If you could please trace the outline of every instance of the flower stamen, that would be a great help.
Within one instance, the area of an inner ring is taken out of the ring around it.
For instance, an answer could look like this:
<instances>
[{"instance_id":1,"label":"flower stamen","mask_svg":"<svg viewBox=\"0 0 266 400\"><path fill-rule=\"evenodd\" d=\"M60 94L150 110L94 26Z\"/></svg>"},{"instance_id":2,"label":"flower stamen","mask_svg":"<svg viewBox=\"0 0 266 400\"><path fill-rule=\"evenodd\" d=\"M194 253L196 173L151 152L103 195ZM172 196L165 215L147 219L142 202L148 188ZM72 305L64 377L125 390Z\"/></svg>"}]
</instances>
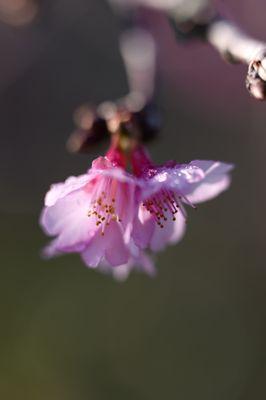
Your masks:
<instances>
[{"instance_id":1,"label":"flower stamen","mask_svg":"<svg viewBox=\"0 0 266 400\"><path fill-rule=\"evenodd\" d=\"M97 191L91 204L91 208L88 212L88 217L94 217L96 226L99 227L101 226L101 235L104 236L105 231L106 227L110 226L112 221L123 222L117 210L116 203L117 182L113 179L109 179L104 182L104 190Z\"/></svg>"},{"instance_id":2,"label":"flower stamen","mask_svg":"<svg viewBox=\"0 0 266 400\"><path fill-rule=\"evenodd\" d=\"M155 220L158 225L163 229L164 226L163 222L167 222L169 214L170 214L172 220L176 222L176 216L175 216L179 209L185 217L185 210L180 200L173 191L166 190L162 190L152 197L147 200L143 202L143 206L151 213Z\"/></svg>"}]
</instances>

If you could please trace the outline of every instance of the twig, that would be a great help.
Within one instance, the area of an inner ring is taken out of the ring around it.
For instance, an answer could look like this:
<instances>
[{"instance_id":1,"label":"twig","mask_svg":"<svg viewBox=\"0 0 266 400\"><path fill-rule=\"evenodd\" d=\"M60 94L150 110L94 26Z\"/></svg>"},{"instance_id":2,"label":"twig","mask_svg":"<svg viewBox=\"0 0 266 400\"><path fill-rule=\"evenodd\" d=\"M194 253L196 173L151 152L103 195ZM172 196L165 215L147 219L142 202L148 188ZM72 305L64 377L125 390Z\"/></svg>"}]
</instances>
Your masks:
<instances>
[{"instance_id":1,"label":"twig","mask_svg":"<svg viewBox=\"0 0 266 400\"><path fill-rule=\"evenodd\" d=\"M224 19L218 19L209 24L208 28L206 31L206 39L224 58L230 62L235 63L241 62L249 65L246 81L246 85L251 95L257 99L262 100L266 100L266 43L252 38L246 34L232 22Z\"/></svg>"},{"instance_id":2,"label":"twig","mask_svg":"<svg viewBox=\"0 0 266 400\"><path fill-rule=\"evenodd\" d=\"M248 65L248 70L246 80L246 86L251 95L258 100L266 100L266 42L256 40L245 33L235 24L233 22L220 17L215 17L204 23L197 23L193 21L187 22L185 25L179 24L175 20L175 28L179 37L186 38L193 38L197 37L206 41L221 54L222 58L231 63L243 63Z\"/></svg>"},{"instance_id":3,"label":"twig","mask_svg":"<svg viewBox=\"0 0 266 400\"><path fill-rule=\"evenodd\" d=\"M138 28L133 28L123 33L120 38L120 49L128 78L130 92L137 93L142 96L144 104L153 97L154 93L156 69L156 44L151 34L146 30Z\"/></svg>"}]
</instances>

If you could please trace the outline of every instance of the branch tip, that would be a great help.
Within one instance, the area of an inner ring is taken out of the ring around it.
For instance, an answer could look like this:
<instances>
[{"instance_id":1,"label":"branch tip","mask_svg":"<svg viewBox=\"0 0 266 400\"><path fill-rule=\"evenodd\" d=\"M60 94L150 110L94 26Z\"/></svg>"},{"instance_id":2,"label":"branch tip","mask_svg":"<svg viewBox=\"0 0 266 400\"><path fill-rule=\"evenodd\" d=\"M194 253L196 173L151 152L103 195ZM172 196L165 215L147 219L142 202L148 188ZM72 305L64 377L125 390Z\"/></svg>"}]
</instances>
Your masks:
<instances>
[{"instance_id":1,"label":"branch tip","mask_svg":"<svg viewBox=\"0 0 266 400\"><path fill-rule=\"evenodd\" d=\"M246 86L252 97L256 98L258 100L266 100L266 47L257 54L250 63L249 66L246 81Z\"/></svg>"}]
</instances>

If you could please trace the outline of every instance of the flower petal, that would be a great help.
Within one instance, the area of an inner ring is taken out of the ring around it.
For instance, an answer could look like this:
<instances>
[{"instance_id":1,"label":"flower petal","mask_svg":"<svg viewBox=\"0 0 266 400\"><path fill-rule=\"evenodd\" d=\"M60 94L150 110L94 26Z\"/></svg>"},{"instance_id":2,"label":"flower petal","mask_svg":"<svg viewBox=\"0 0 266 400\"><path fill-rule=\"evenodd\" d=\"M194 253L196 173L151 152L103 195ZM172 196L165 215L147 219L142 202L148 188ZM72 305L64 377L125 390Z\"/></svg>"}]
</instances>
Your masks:
<instances>
[{"instance_id":1,"label":"flower petal","mask_svg":"<svg viewBox=\"0 0 266 400\"><path fill-rule=\"evenodd\" d=\"M150 256L144 252L141 252L139 257L138 260L138 264L137 269L143 272L144 272L151 277L153 277L156 275L157 271L156 271L154 263Z\"/></svg>"},{"instance_id":2,"label":"flower petal","mask_svg":"<svg viewBox=\"0 0 266 400\"><path fill-rule=\"evenodd\" d=\"M194 166L187 164L180 164L172 167L166 166L157 168L157 172L150 179L146 179L143 184L142 191L142 199L144 200L154 195L164 189L181 192L182 193L186 191L186 188L193 184L200 182L204 177L204 171L196 166Z\"/></svg>"},{"instance_id":3,"label":"flower petal","mask_svg":"<svg viewBox=\"0 0 266 400\"><path fill-rule=\"evenodd\" d=\"M88 194L82 190L80 190L70 194L64 198L58 200L54 206L44 208L40 220L40 224L48 235L58 235L58 237L53 241L51 246L46 249L46 253L52 254L54 252L76 252L82 250L98 229L94 219L87 217L90 202L90 198Z\"/></svg>"},{"instance_id":4,"label":"flower petal","mask_svg":"<svg viewBox=\"0 0 266 400\"><path fill-rule=\"evenodd\" d=\"M200 168L204 171L204 179L200 182L191 185L186 194L187 199L194 204L206 201L214 198L224 191L230 186L231 179L227 173L233 169L233 165L219 162L211 161L207 161L197 160L190 163L190 164Z\"/></svg>"},{"instance_id":5,"label":"flower petal","mask_svg":"<svg viewBox=\"0 0 266 400\"><path fill-rule=\"evenodd\" d=\"M176 216L176 220L168 219L164 224L163 228L156 225L151 239L150 246L151 250L156 251L160 251L164 249L169 243L176 243L182 239L185 232L185 221L184 217L180 211Z\"/></svg>"},{"instance_id":6,"label":"flower petal","mask_svg":"<svg viewBox=\"0 0 266 400\"><path fill-rule=\"evenodd\" d=\"M148 247L152 237L153 233L154 232L156 223L153 217L147 209L142 205L139 206L138 214L135 218L133 226L133 229L132 236L135 243L139 248L144 249Z\"/></svg>"},{"instance_id":7,"label":"flower petal","mask_svg":"<svg viewBox=\"0 0 266 400\"><path fill-rule=\"evenodd\" d=\"M86 248L81 254L81 256L83 260L86 265L87 266L91 268L97 268L99 264L103 258L104 254L104 249L102 245L102 237L99 230L97 232Z\"/></svg>"},{"instance_id":8,"label":"flower petal","mask_svg":"<svg viewBox=\"0 0 266 400\"><path fill-rule=\"evenodd\" d=\"M56 235L60 233L65 229L70 229L73 225L78 224L87 223L88 221L87 215L90 202L90 197L86 192L82 191L77 191L65 197L58 200L56 204L52 206L44 208L41 214L40 220L40 224L48 235Z\"/></svg>"},{"instance_id":9,"label":"flower petal","mask_svg":"<svg viewBox=\"0 0 266 400\"><path fill-rule=\"evenodd\" d=\"M105 231L103 237L101 230L99 229L92 239L91 239L86 248L82 253L82 258L88 267L97 267L102 260L106 260L107 264L114 267L127 263L130 257L128 249L123 239L123 232L119 223L113 221L108 227Z\"/></svg>"},{"instance_id":10,"label":"flower petal","mask_svg":"<svg viewBox=\"0 0 266 400\"><path fill-rule=\"evenodd\" d=\"M72 192L82 188L83 187L91 180L91 176L87 174L86 174L76 177L72 176L68 178L65 182L61 183L53 184L50 189L47 193L45 197L45 206L53 206L59 199L63 198Z\"/></svg>"},{"instance_id":11,"label":"flower petal","mask_svg":"<svg viewBox=\"0 0 266 400\"><path fill-rule=\"evenodd\" d=\"M189 203L199 203L214 198L223 191L227 189L230 184L230 180L228 173L233 167L233 165L216 161L196 160L186 164L176 164L171 167L167 164L163 167L159 167L155 169L156 173L149 179L143 179L144 184L141 191L143 200L155 195L162 190L170 190L181 196L184 200L186 202L185 196Z\"/></svg>"},{"instance_id":12,"label":"flower petal","mask_svg":"<svg viewBox=\"0 0 266 400\"><path fill-rule=\"evenodd\" d=\"M131 272L134 270L145 273L151 277L154 277L156 274L156 270L153 262L151 258L144 252L138 252L137 256L132 255L129 259L127 263L114 267L109 264L106 260L102 260L101 264L97 267L100 272L108 274L118 281L125 281Z\"/></svg>"},{"instance_id":13,"label":"flower petal","mask_svg":"<svg viewBox=\"0 0 266 400\"><path fill-rule=\"evenodd\" d=\"M185 234L186 228L186 220L183 215L182 212L179 212L176 217L176 221L174 221L174 225L173 232L170 238L169 239L169 243L172 244L178 243L178 242L182 240Z\"/></svg>"},{"instance_id":14,"label":"flower petal","mask_svg":"<svg viewBox=\"0 0 266 400\"><path fill-rule=\"evenodd\" d=\"M125 244L123 237L123 232L119 223L113 222L108 228L105 232L105 255L106 261L115 267L124 264L128 262L130 255L127 247Z\"/></svg>"}]
</instances>

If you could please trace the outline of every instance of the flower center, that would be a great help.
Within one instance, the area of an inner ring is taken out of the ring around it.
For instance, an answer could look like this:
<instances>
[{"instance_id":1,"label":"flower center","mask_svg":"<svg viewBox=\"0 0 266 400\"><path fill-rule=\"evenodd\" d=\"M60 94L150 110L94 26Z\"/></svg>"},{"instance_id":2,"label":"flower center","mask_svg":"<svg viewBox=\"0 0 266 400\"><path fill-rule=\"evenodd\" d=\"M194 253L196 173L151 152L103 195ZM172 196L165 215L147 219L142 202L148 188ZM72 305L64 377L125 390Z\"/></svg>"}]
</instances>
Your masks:
<instances>
[{"instance_id":1,"label":"flower center","mask_svg":"<svg viewBox=\"0 0 266 400\"><path fill-rule=\"evenodd\" d=\"M172 191L166 190L161 190L158 194L154 195L143 203L144 207L150 212L155 219L157 224L162 228L164 227L164 222L168 220L169 216L174 222L176 219L176 214L180 208L182 213L185 212L180 198Z\"/></svg>"},{"instance_id":2,"label":"flower center","mask_svg":"<svg viewBox=\"0 0 266 400\"><path fill-rule=\"evenodd\" d=\"M97 193L92 202L91 207L87 214L89 218L94 217L96 226L100 228L101 226L101 234L104 235L105 229L110 225L112 221L122 222L122 221L117 210L116 198L117 186L117 181L107 179L109 180L106 184L106 189L101 191L100 194Z\"/></svg>"}]
</instances>

